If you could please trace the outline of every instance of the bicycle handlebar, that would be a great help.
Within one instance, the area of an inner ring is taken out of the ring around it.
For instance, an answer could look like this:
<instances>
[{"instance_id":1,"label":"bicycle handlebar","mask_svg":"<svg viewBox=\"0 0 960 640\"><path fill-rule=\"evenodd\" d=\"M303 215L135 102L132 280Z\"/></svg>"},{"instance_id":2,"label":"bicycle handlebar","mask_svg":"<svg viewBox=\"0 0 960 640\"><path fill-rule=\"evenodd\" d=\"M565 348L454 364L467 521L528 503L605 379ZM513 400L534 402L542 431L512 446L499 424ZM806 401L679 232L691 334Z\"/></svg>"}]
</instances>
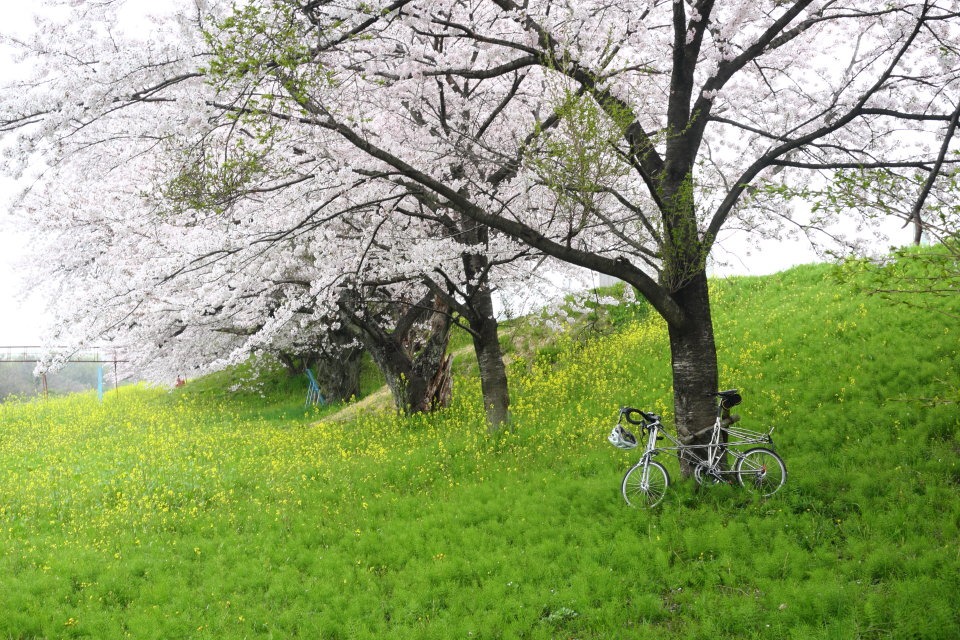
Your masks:
<instances>
[{"instance_id":1,"label":"bicycle handlebar","mask_svg":"<svg viewBox=\"0 0 960 640\"><path fill-rule=\"evenodd\" d=\"M643 425L645 420L649 422L657 422L660 418L657 414L644 412L644 411L631 407L621 407L621 413L628 422L635 425ZM644 420L639 420L635 419L634 414L639 414Z\"/></svg>"}]
</instances>

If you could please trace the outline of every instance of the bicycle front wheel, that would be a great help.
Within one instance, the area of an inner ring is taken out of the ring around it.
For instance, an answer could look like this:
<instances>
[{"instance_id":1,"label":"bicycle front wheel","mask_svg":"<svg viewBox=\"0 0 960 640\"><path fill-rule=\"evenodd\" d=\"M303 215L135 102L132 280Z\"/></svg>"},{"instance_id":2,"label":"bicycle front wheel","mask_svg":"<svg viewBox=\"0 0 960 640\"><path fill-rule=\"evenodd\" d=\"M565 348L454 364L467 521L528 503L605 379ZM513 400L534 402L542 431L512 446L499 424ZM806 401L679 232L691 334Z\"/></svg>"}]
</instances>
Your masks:
<instances>
[{"instance_id":1,"label":"bicycle front wheel","mask_svg":"<svg viewBox=\"0 0 960 640\"><path fill-rule=\"evenodd\" d=\"M741 485L751 491L766 497L773 495L786 483L787 473L785 464L778 454L766 448L759 447L748 450L738 457L735 468L737 478Z\"/></svg>"},{"instance_id":2,"label":"bicycle front wheel","mask_svg":"<svg viewBox=\"0 0 960 640\"><path fill-rule=\"evenodd\" d=\"M622 483L622 495L629 506L652 508L662 501L669 485L669 476L666 469L660 463L651 461L646 463L642 462L638 463L625 474Z\"/></svg>"}]
</instances>

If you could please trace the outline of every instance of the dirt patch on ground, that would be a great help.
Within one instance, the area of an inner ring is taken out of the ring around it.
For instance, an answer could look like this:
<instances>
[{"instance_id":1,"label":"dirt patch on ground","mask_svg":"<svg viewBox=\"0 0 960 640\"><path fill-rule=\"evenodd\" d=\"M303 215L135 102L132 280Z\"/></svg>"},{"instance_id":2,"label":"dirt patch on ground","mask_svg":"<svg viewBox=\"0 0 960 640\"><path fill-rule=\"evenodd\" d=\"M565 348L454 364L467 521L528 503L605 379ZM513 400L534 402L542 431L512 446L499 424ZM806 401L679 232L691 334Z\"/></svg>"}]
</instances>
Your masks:
<instances>
[{"instance_id":1,"label":"dirt patch on ground","mask_svg":"<svg viewBox=\"0 0 960 640\"><path fill-rule=\"evenodd\" d=\"M320 422L347 422L354 419L358 415L362 413L373 412L378 412L388 410L392 407L392 397L388 386L384 386L367 396L361 400L351 403L335 413L324 417Z\"/></svg>"}]
</instances>

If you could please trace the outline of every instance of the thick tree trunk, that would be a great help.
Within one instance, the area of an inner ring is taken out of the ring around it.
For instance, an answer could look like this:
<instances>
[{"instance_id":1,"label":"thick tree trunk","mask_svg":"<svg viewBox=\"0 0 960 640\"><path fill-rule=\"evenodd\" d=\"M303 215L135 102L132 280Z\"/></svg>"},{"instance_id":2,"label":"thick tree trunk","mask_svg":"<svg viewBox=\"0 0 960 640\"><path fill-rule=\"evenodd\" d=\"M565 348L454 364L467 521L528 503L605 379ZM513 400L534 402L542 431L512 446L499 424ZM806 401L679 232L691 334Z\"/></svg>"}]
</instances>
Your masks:
<instances>
[{"instance_id":1,"label":"thick tree trunk","mask_svg":"<svg viewBox=\"0 0 960 640\"><path fill-rule=\"evenodd\" d=\"M428 337L424 346L413 356L405 390L407 394L403 409L409 413L432 411L437 408L449 406L452 389L452 359L446 354L449 342L451 323L449 308L438 300L434 300L434 311L430 320Z\"/></svg>"},{"instance_id":2,"label":"thick tree trunk","mask_svg":"<svg viewBox=\"0 0 960 640\"><path fill-rule=\"evenodd\" d=\"M327 346L317 346L312 350L301 351L295 354L280 351L275 355L290 376L302 376L307 368L314 370L321 393L326 401L345 401L360 394L359 385L363 348L357 345L352 334L341 327L327 335Z\"/></svg>"},{"instance_id":3,"label":"thick tree trunk","mask_svg":"<svg viewBox=\"0 0 960 640\"><path fill-rule=\"evenodd\" d=\"M428 351L420 353L416 359L409 357L398 344L391 341L379 341L368 338L364 341L366 348L381 371L390 390L397 410L407 414L429 411L449 405L451 387L449 382L451 374L451 360L445 356L446 345L449 339L449 331L445 335L437 337L436 345Z\"/></svg>"},{"instance_id":4,"label":"thick tree trunk","mask_svg":"<svg viewBox=\"0 0 960 640\"><path fill-rule=\"evenodd\" d=\"M672 364L676 429L683 442L696 445L708 443L710 438L709 426L714 422L716 407L715 400L706 394L717 391L718 379L716 349L708 293L706 273L702 270L672 295L684 312L686 321L682 327L669 326L669 330ZM680 466L683 475L688 476L694 469L685 459Z\"/></svg>"},{"instance_id":5,"label":"thick tree trunk","mask_svg":"<svg viewBox=\"0 0 960 640\"><path fill-rule=\"evenodd\" d=\"M345 292L340 301L341 318L346 328L361 341L383 374L392 393L397 410L409 414L426 411L449 405L451 388L450 380L451 360L446 354L450 333L450 314L445 305L435 300L432 312L426 305L434 298L430 296L411 306L397 322L394 331L389 333L374 320L354 308L355 296ZM423 340L417 340L412 334L420 320L429 314L428 330Z\"/></svg>"},{"instance_id":6,"label":"thick tree trunk","mask_svg":"<svg viewBox=\"0 0 960 640\"><path fill-rule=\"evenodd\" d=\"M313 359L313 363L317 373L317 381L324 396L329 401L345 401L360 394L359 384L363 349L357 346L351 347L341 347L335 355L324 354Z\"/></svg>"},{"instance_id":7,"label":"thick tree trunk","mask_svg":"<svg viewBox=\"0 0 960 640\"><path fill-rule=\"evenodd\" d=\"M280 351L276 353L277 360L283 365L288 375L292 377L302 373L303 369L303 364L300 359L288 353Z\"/></svg>"}]
</instances>

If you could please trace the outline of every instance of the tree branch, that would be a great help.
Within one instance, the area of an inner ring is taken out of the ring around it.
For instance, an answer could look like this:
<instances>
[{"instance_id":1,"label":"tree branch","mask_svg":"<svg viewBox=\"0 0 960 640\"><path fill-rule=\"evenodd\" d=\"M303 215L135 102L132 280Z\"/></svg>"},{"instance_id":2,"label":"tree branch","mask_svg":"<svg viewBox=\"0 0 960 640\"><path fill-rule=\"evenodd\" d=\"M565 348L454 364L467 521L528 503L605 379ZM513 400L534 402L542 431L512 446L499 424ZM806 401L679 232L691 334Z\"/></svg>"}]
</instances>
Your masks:
<instances>
[{"instance_id":1,"label":"tree branch","mask_svg":"<svg viewBox=\"0 0 960 640\"><path fill-rule=\"evenodd\" d=\"M314 121L320 126L336 132L360 150L372 157L382 161L446 199L451 207L472 219L502 232L547 254L568 262L624 280L642 293L668 322L675 326L683 326L686 320L682 311L666 290L644 272L622 257L610 258L562 244L548 238L538 231L520 222L489 213L476 205L467 197L438 180L416 169L398 157L377 146L350 127L336 121L331 114L308 98L301 97L301 106L311 114L322 117Z\"/></svg>"},{"instance_id":2,"label":"tree branch","mask_svg":"<svg viewBox=\"0 0 960 640\"><path fill-rule=\"evenodd\" d=\"M706 249L713 242L725 221L747 187L760 172L791 151L802 147L843 128L861 114L865 104L887 81L913 43L923 26L928 7L925 4L923 12L916 22L913 29L886 68L880 75L874 84L863 92L859 99L843 116L836 118L833 122L795 139L784 143L768 151L751 164L741 175L714 213L705 235Z\"/></svg>"}]
</instances>

